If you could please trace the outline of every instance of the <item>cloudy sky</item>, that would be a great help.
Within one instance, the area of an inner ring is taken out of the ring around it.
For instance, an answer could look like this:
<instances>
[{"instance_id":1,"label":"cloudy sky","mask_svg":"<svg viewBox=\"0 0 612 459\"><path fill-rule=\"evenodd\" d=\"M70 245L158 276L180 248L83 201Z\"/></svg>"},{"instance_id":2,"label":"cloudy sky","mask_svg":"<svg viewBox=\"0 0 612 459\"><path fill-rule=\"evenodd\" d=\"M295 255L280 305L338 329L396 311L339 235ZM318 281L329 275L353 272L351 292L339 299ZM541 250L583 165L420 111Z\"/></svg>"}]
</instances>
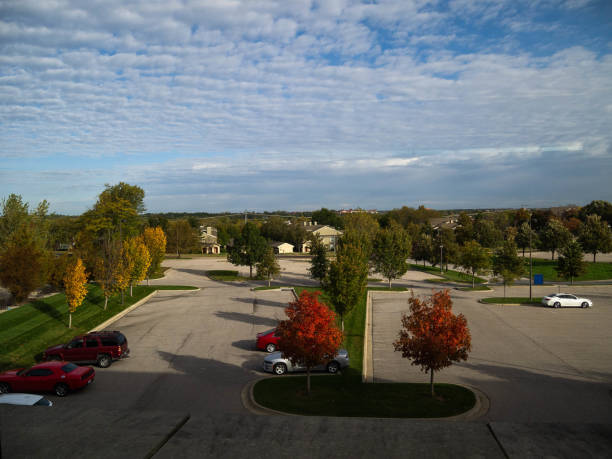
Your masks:
<instances>
[{"instance_id":1,"label":"cloudy sky","mask_svg":"<svg viewBox=\"0 0 612 459\"><path fill-rule=\"evenodd\" d=\"M56 213L77 214L90 208L105 185L123 181L143 187L148 211L297 210L356 207L385 209L422 204L432 208L544 206L612 199L612 8L610 0L318 0L0 0L0 199L16 192L33 205L46 198Z\"/></svg>"}]
</instances>

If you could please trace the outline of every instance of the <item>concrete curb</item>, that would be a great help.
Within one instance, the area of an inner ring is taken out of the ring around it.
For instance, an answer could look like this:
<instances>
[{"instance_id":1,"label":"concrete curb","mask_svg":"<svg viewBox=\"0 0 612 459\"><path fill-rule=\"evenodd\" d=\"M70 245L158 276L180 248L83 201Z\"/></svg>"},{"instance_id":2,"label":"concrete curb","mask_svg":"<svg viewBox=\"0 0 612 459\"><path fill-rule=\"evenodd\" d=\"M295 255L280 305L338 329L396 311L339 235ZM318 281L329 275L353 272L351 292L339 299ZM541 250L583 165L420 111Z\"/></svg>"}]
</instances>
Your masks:
<instances>
[{"instance_id":1,"label":"concrete curb","mask_svg":"<svg viewBox=\"0 0 612 459\"><path fill-rule=\"evenodd\" d=\"M145 303L151 298L157 294L158 290L155 290L150 294L140 300L131 306L122 311L104 322L100 324L88 332L89 333L102 330L123 317L133 310Z\"/></svg>"}]
</instances>

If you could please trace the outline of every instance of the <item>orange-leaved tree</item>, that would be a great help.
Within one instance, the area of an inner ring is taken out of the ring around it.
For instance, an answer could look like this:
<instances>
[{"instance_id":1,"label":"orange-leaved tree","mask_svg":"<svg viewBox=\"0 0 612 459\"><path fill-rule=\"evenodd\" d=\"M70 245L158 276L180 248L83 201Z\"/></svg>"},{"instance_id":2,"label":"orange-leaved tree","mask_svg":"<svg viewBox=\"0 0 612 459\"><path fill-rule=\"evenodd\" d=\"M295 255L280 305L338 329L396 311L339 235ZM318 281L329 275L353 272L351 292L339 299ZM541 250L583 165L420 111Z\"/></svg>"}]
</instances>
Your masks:
<instances>
[{"instance_id":1,"label":"orange-leaved tree","mask_svg":"<svg viewBox=\"0 0 612 459\"><path fill-rule=\"evenodd\" d=\"M454 315L452 311L452 302L448 290L434 292L430 298L423 301L413 295L409 300L411 315L402 314L402 328L399 333L399 338L394 344L395 351L401 352L404 358L412 359L412 365L419 365L422 371L430 374L431 395L434 396L434 372L449 366L455 361L466 360L471 347L471 338L466 319L462 314Z\"/></svg>"},{"instance_id":2,"label":"orange-leaved tree","mask_svg":"<svg viewBox=\"0 0 612 459\"><path fill-rule=\"evenodd\" d=\"M278 322L277 333L279 337L279 347L292 364L305 367L307 372L307 393L310 394L310 372L312 368L327 362L329 358L335 356L343 340L343 334L337 326L335 313L324 304L318 301L319 292L310 293L304 290L297 301L291 302L285 310L288 319Z\"/></svg>"},{"instance_id":3,"label":"orange-leaved tree","mask_svg":"<svg viewBox=\"0 0 612 459\"><path fill-rule=\"evenodd\" d=\"M166 249L166 237L162 227L157 227L153 228L149 227L144 229L143 236L144 243L149 251L151 261L147 273L147 283L152 274L158 271L164 258Z\"/></svg>"},{"instance_id":4,"label":"orange-leaved tree","mask_svg":"<svg viewBox=\"0 0 612 459\"><path fill-rule=\"evenodd\" d=\"M63 279L66 297L69 308L69 328L71 328L72 322L72 314L82 303L87 294L87 275L81 259L77 258L74 262L69 264Z\"/></svg>"}]
</instances>

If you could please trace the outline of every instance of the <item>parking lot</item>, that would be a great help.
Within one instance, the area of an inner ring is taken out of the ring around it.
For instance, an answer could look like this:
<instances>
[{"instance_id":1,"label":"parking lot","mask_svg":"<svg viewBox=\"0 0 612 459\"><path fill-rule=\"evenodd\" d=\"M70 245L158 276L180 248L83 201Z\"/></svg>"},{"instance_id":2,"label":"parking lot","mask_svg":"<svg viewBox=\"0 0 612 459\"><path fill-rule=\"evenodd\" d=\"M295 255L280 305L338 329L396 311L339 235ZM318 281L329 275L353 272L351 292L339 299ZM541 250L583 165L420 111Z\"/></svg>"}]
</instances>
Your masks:
<instances>
[{"instance_id":1,"label":"parking lot","mask_svg":"<svg viewBox=\"0 0 612 459\"><path fill-rule=\"evenodd\" d=\"M95 447L100 457L144 457L159 446L158 457L264 456L271 447L281 457L310 457L330 453L327 447L333 440L335 457L354 457L351 452L373 455L375 451L390 457L410 455L504 457L504 451L515 457L524 457L526 452L547 454L556 447L557 457L571 457L588 446L595 456L606 457L611 446L612 376L612 287L576 287L572 291L593 298L595 305L590 309L551 309L539 307L485 305L477 302L479 296L498 296L501 292L452 292L455 310L466 315L472 334L473 349L468 361L436 373L436 382L455 382L478 388L490 399L490 411L478 423L434 421L263 417L251 414L240 399L245 385L260 377L264 353L254 349L255 333L272 328L293 296L289 290L253 291L254 282L214 282L205 275L208 270L237 269L219 257L167 260L167 276L152 283L198 286L199 291L162 291L108 328L122 331L128 338L132 356L105 369L96 368L96 383L65 398L49 397L56 405L34 420L26 409L2 410L2 451L9 457L70 457L75 448ZM375 381L428 381L428 377L392 350L392 343L399 331L401 311L408 311L408 293L389 294L375 293L373 305L373 365ZM281 259L282 285L312 285L306 260ZM409 287L417 294L431 294L431 284L424 283L427 273L411 272L393 284ZM525 287L511 287L507 295L525 296ZM405 439L401 434L407 430L421 434ZM609 423L593 428L578 423ZM534 421L553 422L557 424L533 426ZM550 286L533 294L539 296L552 290ZM239 267L240 274L248 277L248 267ZM300 445L300 450L284 449L289 445ZM20 428L24 422L30 426L28 432ZM72 429L77 435L64 435ZM55 439L50 449L49 437Z\"/></svg>"},{"instance_id":2,"label":"parking lot","mask_svg":"<svg viewBox=\"0 0 612 459\"><path fill-rule=\"evenodd\" d=\"M497 288L497 292L465 292L451 290L454 312L465 314L472 336L472 350L467 361L456 364L435 374L435 381L463 384L478 388L490 398L490 410L486 419L495 421L540 422L608 422L612 421L612 314L612 288L608 286L563 286L578 294L594 299L594 307L589 309L571 308L554 309L537 306L489 305L477 302L480 297L502 296L502 288ZM408 382L428 382L430 377L393 350L392 342L397 338L402 312L408 311L407 294L373 294L373 373L375 381ZM528 296L527 286L508 288L507 296ZM534 290L534 296L542 296L557 289L549 285ZM431 287L413 286L415 295L431 295Z\"/></svg>"}]
</instances>

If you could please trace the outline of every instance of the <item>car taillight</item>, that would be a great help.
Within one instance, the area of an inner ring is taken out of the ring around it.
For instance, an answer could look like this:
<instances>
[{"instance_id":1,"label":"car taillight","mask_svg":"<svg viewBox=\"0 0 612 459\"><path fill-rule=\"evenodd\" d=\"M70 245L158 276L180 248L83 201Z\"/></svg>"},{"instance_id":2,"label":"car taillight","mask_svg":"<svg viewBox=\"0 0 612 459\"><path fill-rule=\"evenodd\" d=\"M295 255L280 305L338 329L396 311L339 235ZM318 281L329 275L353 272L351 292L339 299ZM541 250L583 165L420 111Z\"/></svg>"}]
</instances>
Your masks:
<instances>
[{"instance_id":1,"label":"car taillight","mask_svg":"<svg viewBox=\"0 0 612 459\"><path fill-rule=\"evenodd\" d=\"M120 356L122 352L122 350L121 346L118 346L117 351Z\"/></svg>"}]
</instances>

